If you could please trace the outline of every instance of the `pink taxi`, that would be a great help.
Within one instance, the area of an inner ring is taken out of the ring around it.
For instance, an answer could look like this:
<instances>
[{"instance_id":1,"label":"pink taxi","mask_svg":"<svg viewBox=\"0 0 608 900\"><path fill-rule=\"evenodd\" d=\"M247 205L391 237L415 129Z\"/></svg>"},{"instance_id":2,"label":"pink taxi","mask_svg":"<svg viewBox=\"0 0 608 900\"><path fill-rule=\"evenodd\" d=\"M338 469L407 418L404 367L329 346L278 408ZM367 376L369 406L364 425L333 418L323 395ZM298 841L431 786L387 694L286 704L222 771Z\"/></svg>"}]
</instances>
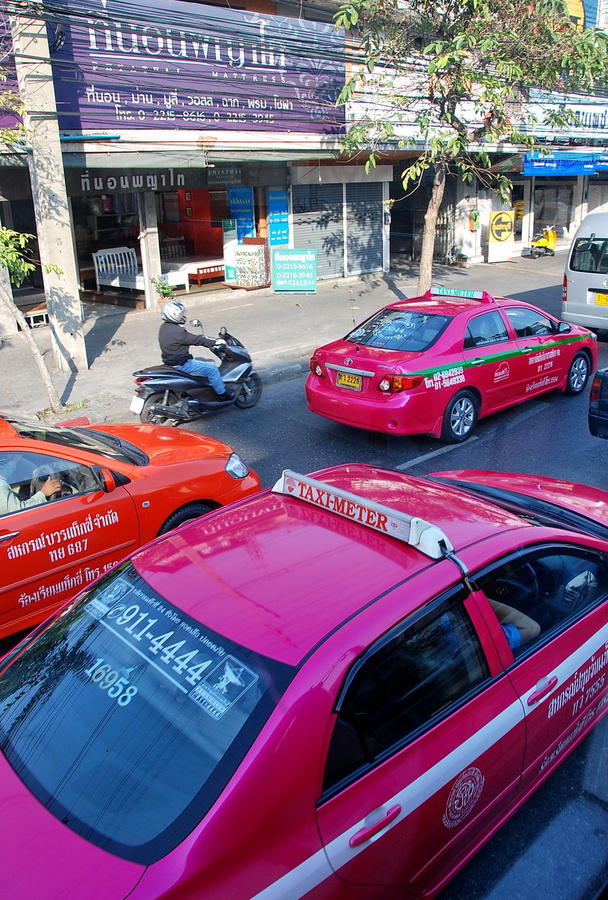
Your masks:
<instances>
[{"instance_id":1,"label":"pink taxi","mask_svg":"<svg viewBox=\"0 0 608 900\"><path fill-rule=\"evenodd\" d=\"M311 358L306 393L309 410L335 421L368 430L404 435L428 433L447 442L465 441L480 418L554 389L576 395L584 389L598 359L596 336L585 328L561 322L533 305L480 292L432 287L423 297L401 300L378 311L343 338L317 349Z\"/></svg>"},{"instance_id":2,"label":"pink taxi","mask_svg":"<svg viewBox=\"0 0 608 900\"><path fill-rule=\"evenodd\" d=\"M600 720L608 708L608 492L546 479L472 472L444 473L423 479L353 463L306 476L287 471L272 488L155 540L108 573L15 648L0 665L0 794L3 813L0 846L0 881L5 897L209 900L386 900L407 896L432 897Z\"/></svg>"}]
</instances>

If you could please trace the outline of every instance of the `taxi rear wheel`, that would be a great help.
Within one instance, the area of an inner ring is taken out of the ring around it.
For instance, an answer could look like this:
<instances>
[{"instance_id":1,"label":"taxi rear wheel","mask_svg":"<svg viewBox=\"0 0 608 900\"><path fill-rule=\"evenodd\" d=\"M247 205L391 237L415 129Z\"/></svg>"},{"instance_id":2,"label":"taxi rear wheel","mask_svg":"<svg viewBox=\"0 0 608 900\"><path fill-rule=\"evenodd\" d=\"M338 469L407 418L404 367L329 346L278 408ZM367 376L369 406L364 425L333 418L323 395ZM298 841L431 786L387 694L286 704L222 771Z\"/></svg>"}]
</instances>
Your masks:
<instances>
[{"instance_id":1,"label":"taxi rear wheel","mask_svg":"<svg viewBox=\"0 0 608 900\"><path fill-rule=\"evenodd\" d=\"M479 404L477 399L471 391L463 390L454 396L446 408L444 413L441 437L444 442L455 443L465 441L477 423Z\"/></svg>"},{"instance_id":2,"label":"taxi rear wheel","mask_svg":"<svg viewBox=\"0 0 608 900\"><path fill-rule=\"evenodd\" d=\"M568 373L565 392L570 395L575 395L580 393L586 386L590 372L590 368L588 358L584 353L579 353L574 358L569 368Z\"/></svg>"}]
</instances>

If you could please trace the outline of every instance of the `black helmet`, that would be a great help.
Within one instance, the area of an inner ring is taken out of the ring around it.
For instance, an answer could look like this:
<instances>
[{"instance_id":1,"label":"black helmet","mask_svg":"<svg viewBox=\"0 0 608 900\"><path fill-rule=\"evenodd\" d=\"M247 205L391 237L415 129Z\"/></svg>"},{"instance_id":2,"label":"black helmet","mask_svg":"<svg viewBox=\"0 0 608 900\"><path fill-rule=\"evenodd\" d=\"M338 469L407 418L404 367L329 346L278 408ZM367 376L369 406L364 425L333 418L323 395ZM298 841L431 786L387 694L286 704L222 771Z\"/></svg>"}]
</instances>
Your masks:
<instances>
[{"instance_id":1,"label":"black helmet","mask_svg":"<svg viewBox=\"0 0 608 900\"><path fill-rule=\"evenodd\" d=\"M161 311L161 316L164 321L177 324L182 324L186 322L185 306L178 300L171 300L163 304Z\"/></svg>"}]
</instances>

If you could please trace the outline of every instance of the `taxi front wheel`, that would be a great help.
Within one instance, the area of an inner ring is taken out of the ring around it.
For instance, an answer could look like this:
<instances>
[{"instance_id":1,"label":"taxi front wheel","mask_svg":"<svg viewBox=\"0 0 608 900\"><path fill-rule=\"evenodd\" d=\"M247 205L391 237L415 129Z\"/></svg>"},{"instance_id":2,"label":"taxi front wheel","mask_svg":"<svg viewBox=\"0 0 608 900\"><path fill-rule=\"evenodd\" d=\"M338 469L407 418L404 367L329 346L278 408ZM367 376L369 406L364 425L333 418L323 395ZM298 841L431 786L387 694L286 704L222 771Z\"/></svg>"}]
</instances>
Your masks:
<instances>
[{"instance_id":1,"label":"taxi front wheel","mask_svg":"<svg viewBox=\"0 0 608 900\"><path fill-rule=\"evenodd\" d=\"M441 437L443 441L450 443L456 443L465 441L477 423L479 403L472 391L464 390L456 394L449 403L444 413Z\"/></svg>"},{"instance_id":2,"label":"taxi front wheel","mask_svg":"<svg viewBox=\"0 0 608 900\"><path fill-rule=\"evenodd\" d=\"M574 358L570 366L568 373L565 392L570 395L575 395L580 393L586 386L590 372L590 367L588 357L583 353L578 353Z\"/></svg>"}]
</instances>

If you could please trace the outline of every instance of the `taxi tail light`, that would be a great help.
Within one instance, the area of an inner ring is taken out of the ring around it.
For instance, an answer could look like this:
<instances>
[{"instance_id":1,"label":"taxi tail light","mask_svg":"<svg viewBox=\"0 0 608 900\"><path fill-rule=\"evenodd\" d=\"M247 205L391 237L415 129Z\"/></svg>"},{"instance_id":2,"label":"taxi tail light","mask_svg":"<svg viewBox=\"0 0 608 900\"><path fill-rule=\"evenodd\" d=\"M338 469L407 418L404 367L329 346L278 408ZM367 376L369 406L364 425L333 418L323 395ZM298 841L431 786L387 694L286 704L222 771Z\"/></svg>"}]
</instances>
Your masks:
<instances>
[{"instance_id":1,"label":"taxi tail light","mask_svg":"<svg viewBox=\"0 0 608 900\"><path fill-rule=\"evenodd\" d=\"M378 390L385 394L402 392L416 388L422 383L424 375L391 375L382 378L378 385Z\"/></svg>"},{"instance_id":2,"label":"taxi tail light","mask_svg":"<svg viewBox=\"0 0 608 900\"><path fill-rule=\"evenodd\" d=\"M323 378L326 376L318 360L315 356L311 356L309 363L309 367L311 372L318 377Z\"/></svg>"}]
</instances>

